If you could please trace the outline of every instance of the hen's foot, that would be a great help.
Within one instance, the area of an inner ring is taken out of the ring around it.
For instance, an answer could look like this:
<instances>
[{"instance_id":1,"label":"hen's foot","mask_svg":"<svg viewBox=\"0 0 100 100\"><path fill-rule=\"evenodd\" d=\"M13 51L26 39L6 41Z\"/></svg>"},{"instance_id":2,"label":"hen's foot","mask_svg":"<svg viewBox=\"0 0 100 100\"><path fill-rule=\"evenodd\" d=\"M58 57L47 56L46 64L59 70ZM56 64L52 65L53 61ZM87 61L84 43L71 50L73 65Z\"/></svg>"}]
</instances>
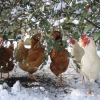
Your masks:
<instances>
[{"instance_id":1,"label":"hen's foot","mask_svg":"<svg viewBox=\"0 0 100 100\"><path fill-rule=\"evenodd\" d=\"M29 75L29 78L38 82L39 80L33 75Z\"/></svg>"},{"instance_id":2,"label":"hen's foot","mask_svg":"<svg viewBox=\"0 0 100 100\"><path fill-rule=\"evenodd\" d=\"M65 82L64 81L62 78L61 76L57 83L57 85L61 85Z\"/></svg>"},{"instance_id":3,"label":"hen's foot","mask_svg":"<svg viewBox=\"0 0 100 100\"><path fill-rule=\"evenodd\" d=\"M76 73L80 73L80 71L78 67L76 67L75 71L76 69Z\"/></svg>"},{"instance_id":4,"label":"hen's foot","mask_svg":"<svg viewBox=\"0 0 100 100\"><path fill-rule=\"evenodd\" d=\"M92 92L92 90L89 90L88 93L91 94Z\"/></svg>"},{"instance_id":5,"label":"hen's foot","mask_svg":"<svg viewBox=\"0 0 100 100\"><path fill-rule=\"evenodd\" d=\"M0 79L6 79L10 78L9 73L6 74L8 74L7 77L3 77L1 72L0 75Z\"/></svg>"},{"instance_id":6,"label":"hen's foot","mask_svg":"<svg viewBox=\"0 0 100 100\"><path fill-rule=\"evenodd\" d=\"M3 78L6 79L10 78L9 72L6 74L8 74L7 77Z\"/></svg>"},{"instance_id":7,"label":"hen's foot","mask_svg":"<svg viewBox=\"0 0 100 100\"><path fill-rule=\"evenodd\" d=\"M76 73L81 73L77 70L79 69L76 69Z\"/></svg>"},{"instance_id":8,"label":"hen's foot","mask_svg":"<svg viewBox=\"0 0 100 100\"><path fill-rule=\"evenodd\" d=\"M82 82L82 84L85 84L85 80L83 75Z\"/></svg>"}]
</instances>

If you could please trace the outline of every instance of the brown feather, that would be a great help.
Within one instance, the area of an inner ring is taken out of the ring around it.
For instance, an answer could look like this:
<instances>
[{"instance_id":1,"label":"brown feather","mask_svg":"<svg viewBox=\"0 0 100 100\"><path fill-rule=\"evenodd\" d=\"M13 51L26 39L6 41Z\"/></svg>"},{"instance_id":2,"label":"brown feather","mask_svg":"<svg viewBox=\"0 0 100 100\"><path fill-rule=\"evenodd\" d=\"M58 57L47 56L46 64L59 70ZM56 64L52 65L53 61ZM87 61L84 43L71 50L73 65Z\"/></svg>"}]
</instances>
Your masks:
<instances>
[{"instance_id":1,"label":"brown feather","mask_svg":"<svg viewBox=\"0 0 100 100\"><path fill-rule=\"evenodd\" d=\"M52 50L50 56L52 63L51 61L50 68L51 70L56 76L60 76L58 75L66 71L68 67L69 63L69 57L68 59L69 55L68 57L68 51L67 50L63 48L60 52L60 50L54 51L56 50Z\"/></svg>"}]
</instances>

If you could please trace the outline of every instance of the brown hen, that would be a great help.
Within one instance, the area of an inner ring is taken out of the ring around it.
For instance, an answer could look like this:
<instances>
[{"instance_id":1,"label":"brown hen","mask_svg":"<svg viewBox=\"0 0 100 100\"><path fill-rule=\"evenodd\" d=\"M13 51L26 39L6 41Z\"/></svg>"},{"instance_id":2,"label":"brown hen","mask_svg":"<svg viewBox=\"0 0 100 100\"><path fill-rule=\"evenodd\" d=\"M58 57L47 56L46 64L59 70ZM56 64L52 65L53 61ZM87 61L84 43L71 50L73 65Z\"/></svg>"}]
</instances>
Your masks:
<instances>
[{"instance_id":1,"label":"brown hen","mask_svg":"<svg viewBox=\"0 0 100 100\"><path fill-rule=\"evenodd\" d=\"M26 59L29 49L27 48L25 48L24 44L24 40L20 40L18 43L18 47L15 51L14 56L15 54L15 58L17 62L22 62L24 58L25 59Z\"/></svg>"},{"instance_id":2,"label":"brown hen","mask_svg":"<svg viewBox=\"0 0 100 100\"><path fill-rule=\"evenodd\" d=\"M33 74L33 73L37 71L39 67L43 62L45 59L44 55L43 57L44 51L46 49L44 49L42 44L40 43L39 39L38 34L35 34L32 38L31 43L31 47L29 51L28 50L28 54L26 58L26 59L23 60L22 63L19 63L20 68L23 69L23 70L28 72L29 73L29 77L32 79L36 79L34 80L38 81Z\"/></svg>"},{"instance_id":3,"label":"brown hen","mask_svg":"<svg viewBox=\"0 0 100 100\"><path fill-rule=\"evenodd\" d=\"M14 66L13 59L13 54L14 48L13 44L10 44L8 48L5 47L1 45L0 50L0 71L1 73L0 78L4 78L2 77L2 73L8 73L7 79L8 77L9 79L9 72L13 70ZM1 44L1 43L0 42L0 44Z\"/></svg>"},{"instance_id":4,"label":"brown hen","mask_svg":"<svg viewBox=\"0 0 100 100\"><path fill-rule=\"evenodd\" d=\"M68 59L69 55L69 54L67 50L62 46L63 44L61 35L59 31L54 31L54 36L55 40L59 42L60 44L58 48L61 48L56 50L54 49L52 50L50 54L51 61L50 68L53 73L54 73L58 78L59 74L60 76L60 81L59 79L58 84L62 84L63 81L62 76L62 75L60 75L60 73L61 74L66 71L68 67L69 63L69 57Z\"/></svg>"}]
</instances>

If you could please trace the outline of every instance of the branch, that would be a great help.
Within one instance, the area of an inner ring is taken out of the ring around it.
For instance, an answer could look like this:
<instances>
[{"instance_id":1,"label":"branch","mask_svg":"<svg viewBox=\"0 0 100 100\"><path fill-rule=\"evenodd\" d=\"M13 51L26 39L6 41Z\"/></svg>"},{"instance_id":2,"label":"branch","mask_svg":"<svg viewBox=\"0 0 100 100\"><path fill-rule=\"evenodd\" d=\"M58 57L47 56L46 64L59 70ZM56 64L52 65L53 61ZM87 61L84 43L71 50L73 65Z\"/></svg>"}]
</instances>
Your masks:
<instances>
[{"instance_id":1,"label":"branch","mask_svg":"<svg viewBox=\"0 0 100 100\"><path fill-rule=\"evenodd\" d=\"M86 18L84 18L84 19L96 27L100 29L100 27Z\"/></svg>"}]
</instances>

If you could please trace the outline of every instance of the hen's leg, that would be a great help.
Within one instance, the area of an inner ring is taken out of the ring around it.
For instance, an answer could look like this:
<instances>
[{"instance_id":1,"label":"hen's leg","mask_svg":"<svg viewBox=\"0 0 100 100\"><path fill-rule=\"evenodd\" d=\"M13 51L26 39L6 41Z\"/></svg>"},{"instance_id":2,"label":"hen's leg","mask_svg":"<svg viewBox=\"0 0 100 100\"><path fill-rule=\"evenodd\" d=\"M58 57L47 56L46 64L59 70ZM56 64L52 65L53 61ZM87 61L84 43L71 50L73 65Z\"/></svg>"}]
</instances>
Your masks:
<instances>
[{"instance_id":1,"label":"hen's leg","mask_svg":"<svg viewBox=\"0 0 100 100\"><path fill-rule=\"evenodd\" d=\"M63 81L64 82L61 74L60 77L60 78L57 83L58 85L62 85Z\"/></svg>"},{"instance_id":2,"label":"hen's leg","mask_svg":"<svg viewBox=\"0 0 100 100\"><path fill-rule=\"evenodd\" d=\"M8 71L7 76L7 77L2 78L5 79L10 78L9 73Z\"/></svg>"},{"instance_id":3,"label":"hen's leg","mask_svg":"<svg viewBox=\"0 0 100 100\"><path fill-rule=\"evenodd\" d=\"M2 77L2 72L0 72L0 80Z\"/></svg>"},{"instance_id":4,"label":"hen's leg","mask_svg":"<svg viewBox=\"0 0 100 100\"><path fill-rule=\"evenodd\" d=\"M33 80L34 78L35 81L39 81L33 74L29 74L29 78Z\"/></svg>"},{"instance_id":5,"label":"hen's leg","mask_svg":"<svg viewBox=\"0 0 100 100\"><path fill-rule=\"evenodd\" d=\"M9 72L6 74L8 74L6 78L9 78Z\"/></svg>"},{"instance_id":6,"label":"hen's leg","mask_svg":"<svg viewBox=\"0 0 100 100\"><path fill-rule=\"evenodd\" d=\"M9 78L9 72L6 74L8 74L6 78L2 77L2 71L0 74L0 80L1 78L5 79Z\"/></svg>"},{"instance_id":7,"label":"hen's leg","mask_svg":"<svg viewBox=\"0 0 100 100\"><path fill-rule=\"evenodd\" d=\"M90 88L88 92L90 95L92 92L92 83L90 83Z\"/></svg>"},{"instance_id":8,"label":"hen's leg","mask_svg":"<svg viewBox=\"0 0 100 100\"><path fill-rule=\"evenodd\" d=\"M85 80L83 75L82 82L82 84L85 84Z\"/></svg>"},{"instance_id":9,"label":"hen's leg","mask_svg":"<svg viewBox=\"0 0 100 100\"><path fill-rule=\"evenodd\" d=\"M76 73L80 73L77 67L76 69Z\"/></svg>"}]
</instances>

